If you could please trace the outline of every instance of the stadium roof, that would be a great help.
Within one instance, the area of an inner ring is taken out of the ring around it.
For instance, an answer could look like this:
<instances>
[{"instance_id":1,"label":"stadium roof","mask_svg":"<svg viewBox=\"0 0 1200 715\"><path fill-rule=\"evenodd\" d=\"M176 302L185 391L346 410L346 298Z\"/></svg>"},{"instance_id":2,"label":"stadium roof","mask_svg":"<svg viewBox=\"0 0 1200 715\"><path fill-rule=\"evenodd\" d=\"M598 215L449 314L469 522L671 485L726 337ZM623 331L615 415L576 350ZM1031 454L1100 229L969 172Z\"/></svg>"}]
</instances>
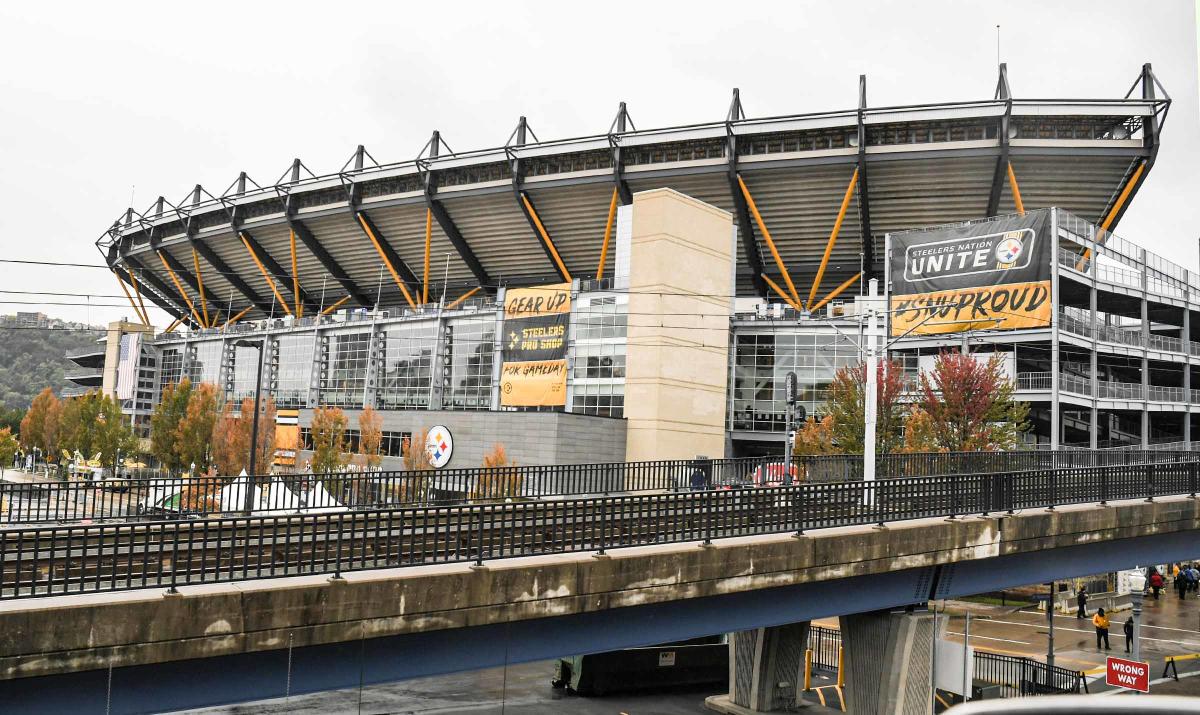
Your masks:
<instances>
[{"instance_id":1,"label":"stadium roof","mask_svg":"<svg viewBox=\"0 0 1200 715\"><path fill-rule=\"evenodd\" d=\"M523 117L503 147L454 153L436 131L415 159L382 165L360 145L340 171L317 177L298 158L273 184L258 184L244 172L219 196L198 185L176 204L160 196L143 214L128 208L96 243L121 280L185 324L212 328L233 318L328 310L332 306L414 305L440 299L444 272L449 299L477 289L597 276L612 207L639 191L667 186L732 212L739 231L738 290L741 295L770 295L790 277L803 303L823 271L817 299L856 277L881 275L883 235L890 231L971 219L1016 210L1013 185L1025 207L1058 206L1113 229L1153 166L1170 100L1147 63L1123 99L1015 99L1002 64L992 100L886 107L868 107L862 77L857 109L765 118L746 118L736 89L724 121L638 131L623 103L605 135L539 142ZM602 272L610 275L614 251L608 250Z\"/></svg>"}]
</instances>

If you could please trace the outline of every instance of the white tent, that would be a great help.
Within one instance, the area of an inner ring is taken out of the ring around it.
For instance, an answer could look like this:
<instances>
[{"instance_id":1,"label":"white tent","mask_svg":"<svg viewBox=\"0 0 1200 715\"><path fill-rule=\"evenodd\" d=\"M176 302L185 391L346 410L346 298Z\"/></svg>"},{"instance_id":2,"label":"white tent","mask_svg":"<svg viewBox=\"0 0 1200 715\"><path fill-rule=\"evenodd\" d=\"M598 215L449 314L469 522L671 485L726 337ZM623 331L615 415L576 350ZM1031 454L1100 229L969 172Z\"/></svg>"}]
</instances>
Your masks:
<instances>
[{"instance_id":1,"label":"white tent","mask_svg":"<svg viewBox=\"0 0 1200 715\"><path fill-rule=\"evenodd\" d=\"M255 513L276 514L286 513L288 514L295 513L301 510L302 502L301 498L290 489L277 477L273 477L270 483L264 488L260 505L264 511Z\"/></svg>"},{"instance_id":2,"label":"white tent","mask_svg":"<svg viewBox=\"0 0 1200 715\"><path fill-rule=\"evenodd\" d=\"M251 488L250 480L244 469L238 477L222 489L218 498L218 510L222 512L235 512L244 510L247 490ZM254 484L252 495L252 506L257 509L261 504L261 489Z\"/></svg>"},{"instance_id":3,"label":"white tent","mask_svg":"<svg viewBox=\"0 0 1200 715\"><path fill-rule=\"evenodd\" d=\"M321 481L316 479L312 488L307 494L306 507L308 512L337 512L348 511L348 509L337 501L333 496L323 485Z\"/></svg>"}]
</instances>

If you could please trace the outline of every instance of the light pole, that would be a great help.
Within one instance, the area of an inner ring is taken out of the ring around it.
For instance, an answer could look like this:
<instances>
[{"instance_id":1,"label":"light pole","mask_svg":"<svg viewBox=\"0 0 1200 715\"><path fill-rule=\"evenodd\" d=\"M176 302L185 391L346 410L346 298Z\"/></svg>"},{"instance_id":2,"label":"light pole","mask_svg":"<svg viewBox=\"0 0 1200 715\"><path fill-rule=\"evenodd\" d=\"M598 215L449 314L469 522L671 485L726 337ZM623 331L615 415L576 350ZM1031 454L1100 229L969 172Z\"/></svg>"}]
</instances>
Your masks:
<instances>
[{"instance_id":1,"label":"light pole","mask_svg":"<svg viewBox=\"0 0 1200 715\"><path fill-rule=\"evenodd\" d=\"M1131 574L1128 580L1131 588L1131 594L1133 629L1132 660L1140 663L1140 620L1143 602L1143 596L1146 580L1144 573L1139 569L1137 573Z\"/></svg>"},{"instance_id":2,"label":"light pole","mask_svg":"<svg viewBox=\"0 0 1200 715\"><path fill-rule=\"evenodd\" d=\"M256 469L257 441L259 422L263 358L263 340L237 340L234 345L238 347L253 348L257 350L258 362L256 376L254 407L254 414L252 420L248 474L248 480L244 502L244 510L248 516L253 511L253 490L256 485Z\"/></svg>"}]
</instances>

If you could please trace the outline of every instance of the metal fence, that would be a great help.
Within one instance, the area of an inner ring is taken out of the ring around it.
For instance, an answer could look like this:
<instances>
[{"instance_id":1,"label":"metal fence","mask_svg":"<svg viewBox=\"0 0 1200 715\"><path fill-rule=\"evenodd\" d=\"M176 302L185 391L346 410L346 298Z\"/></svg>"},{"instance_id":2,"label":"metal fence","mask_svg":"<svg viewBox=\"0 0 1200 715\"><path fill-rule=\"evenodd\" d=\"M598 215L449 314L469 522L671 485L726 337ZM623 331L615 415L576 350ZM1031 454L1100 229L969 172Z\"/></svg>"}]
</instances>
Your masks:
<instances>
[{"instance_id":1,"label":"metal fence","mask_svg":"<svg viewBox=\"0 0 1200 715\"><path fill-rule=\"evenodd\" d=\"M1197 462L904 478L870 482L826 483L746 490L707 491L378 510L6 529L0 532L0 599L258 579L305 574L330 574L373 569L591 551L742 536L1053 506L1064 504L1197 493Z\"/></svg>"},{"instance_id":2,"label":"metal fence","mask_svg":"<svg viewBox=\"0 0 1200 715\"><path fill-rule=\"evenodd\" d=\"M1200 459L1200 454L1186 449L1110 450L1073 449L1069 450L1023 450L1003 452L935 452L878 455L876 461L876 478L883 479L900 477L1024 471L1039 469L1057 469L1098 466L1121 466L1148 463L1176 463ZM854 481L863 479L863 459L861 455L817 455L797 457L797 463L805 481Z\"/></svg>"},{"instance_id":3,"label":"metal fence","mask_svg":"<svg viewBox=\"0 0 1200 715\"><path fill-rule=\"evenodd\" d=\"M695 491L751 484L756 470L766 463L778 463L783 457L731 459L680 460L413 471L360 472L340 474L261 475L253 479L228 477L160 478L72 481L0 482L0 523L21 524L99 520L138 517L204 516L244 512L248 491L253 513L286 514L349 509L378 509L414 505L431 505L644 492Z\"/></svg>"}]
</instances>

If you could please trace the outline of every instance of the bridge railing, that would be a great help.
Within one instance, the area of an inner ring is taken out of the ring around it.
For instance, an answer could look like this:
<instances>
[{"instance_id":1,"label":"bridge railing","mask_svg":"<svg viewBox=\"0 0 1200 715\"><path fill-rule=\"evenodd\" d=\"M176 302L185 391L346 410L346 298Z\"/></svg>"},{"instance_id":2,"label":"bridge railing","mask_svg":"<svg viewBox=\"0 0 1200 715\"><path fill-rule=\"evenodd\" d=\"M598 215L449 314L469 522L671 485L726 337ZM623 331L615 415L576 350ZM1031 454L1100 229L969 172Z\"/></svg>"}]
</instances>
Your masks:
<instances>
[{"instance_id":1,"label":"bridge railing","mask_svg":"<svg viewBox=\"0 0 1200 715\"><path fill-rule=\"evenodd\" d=\"M521 556L598 552L614 548L698 541L938 517L949 517L1071 504L1197 493L1197 462L902 478L870 482L821 483L743 490L720 490L444 506L418 506L393 509L6 529L0 532L0 599L233 581L446 563L472 562Z\"/></svg>"},{"instance_id":2,"label":"bridge railing","mask_svg":"<svg viewBox=\"0 0 1200 715\"><path fill-rule=\"evenodd\" d=\"M1044 451L1026 450L999 452L934 452L879 455L876 460L876 476L881 479L894 477L1007 472L1040 469L1059 469L1079 467L1116 466L1149 463L1187 462L1200 458L1200 453L1186 450L1089 450ZM863 457L859 455L816 455L797 457L798 465L808 481L853 481L863 479Z\"/></svg>"}]
</instances>

